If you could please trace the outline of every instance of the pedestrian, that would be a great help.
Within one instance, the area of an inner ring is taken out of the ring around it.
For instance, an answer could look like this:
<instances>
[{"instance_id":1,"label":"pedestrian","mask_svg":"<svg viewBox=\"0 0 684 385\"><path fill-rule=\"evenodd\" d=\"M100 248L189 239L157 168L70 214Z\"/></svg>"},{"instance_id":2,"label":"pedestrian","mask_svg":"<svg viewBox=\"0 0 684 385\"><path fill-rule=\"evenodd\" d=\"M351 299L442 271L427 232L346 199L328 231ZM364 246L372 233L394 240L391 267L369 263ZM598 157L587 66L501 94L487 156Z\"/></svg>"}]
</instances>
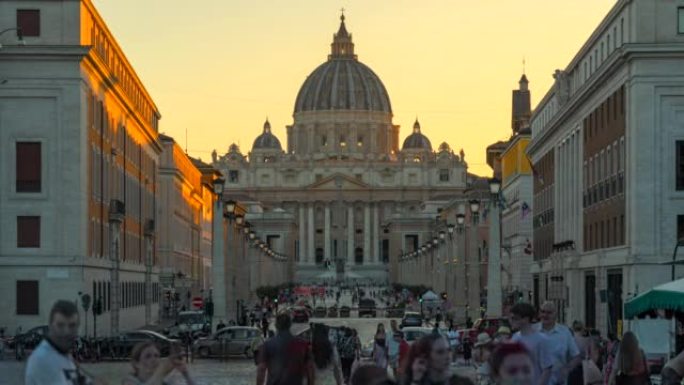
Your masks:
<instances>
[{"instance_id":1,"label":"pedestrian","mask_svg":"<svg viewBox=\"0 0 684 385\"><path fill-rule=\"evenodd\" d=\"M555 303L548 301L542 304L539 312L541 324L540 330L551 342L551 352L553 360L553 367L549 383L552 385L565 385L570 372L579 367L580 371L582 367L582 358L574 337L569 328L556 322L557 313Z\"/></svg>"},{"instance_id":2,"label":"pedestrian","mask_svg":"<svg viewBox=\"0 0 684 385\"><path fill-rule=\"evenodd\" d=\"M457 356L458 348L460 344L460 337L459 333L453 326L453 322L450 322L450 327L447 333L447 337L452 355L452 362L456 362Z\"/></svg>"},{"instance_id":3,"label":"pedestrian","mask_svg":"<svg viewBox=\"0 0 684 385\"><path fill-rule=\"evenodd\" d=\"M264 314L261 321L261 326L263 337L264 339L268 338L269 323L268 318L266 314Z\"/></svg>"},{"instance_id":4,"label":"pedestrian","mask_svg":"<svg viewBox=\"0 0 684 385\"><path fill-rule=\"evenodd\" d=\"M375 366L369 365L360 367L358 370L357 369L351 377L350 384L353 385L387 385L391 384L388 376L387 371Z\"/></svg>"},{"instance_id":5,"label":"pedestrian","mask_svg":"<svg viewBox=\"0 0 684 385\"><path fill-rule=\"evenodd\" d=\"M604 384L608 384L610 378L610 374L615 363L615 358L616 358L620 343L615 334L609 331L608 335L607 354L606 361L604 367Z\"/></svg>"},{"instance_id":6,"label":"pedestrian","mask_svg":"<svg viewBox=\"0 0 684 385\"><path fill-rule=\"evenodd\" d=\"M680 385L684 376L684 351L671 359L666 363L661 371L661 385Z\"/></svg>"},{"instance_id":7,"label":"pedestrian","mask_svg":"<svg viewBox=\"0 0 684 385\"><path fill-rule=\"evenodd\" d=\"M379 323L375 334L374 339L372 354L373 361L376 366L387 369L388 363L388 352L387 339L384 324Z\"/></svg>"},{"instance_id":8,"label":"pedestrian","mask_svg":"<svg viewBox=\"0 0 684 385\"><path fill-rule=\"evenodd\" d=\"M403 367L402 371L403 375L400 382L403 385L421 385L427 382L426 374L428 369L428 363L430 351L430 343L419 340L414 343L410 348L406 359L402 363Z\"/></svg>"},{"instance_id":9,"label":"pedestrian","mask_svg":"<svg viewBox=\"0 0 684 385\"><path fill-rule=\"evenodd\" d=\"M28 360L25 371L25 385L65 385L95 383L106 383L101 380L88 375L74 362L71 352L78 334L80 322L78 309L74 302L65 300L58 300L52 307L49 314L47 334L32 353Z\"/></svg>"},{"instance_id":10,"label":"pedestrian","mask_svg":"<svg viewBox=\"0 0 684 385\"><path fill-rule=\"evenodd\" d=\"M349 382L351 375L351 369L355 359L358 357L356 346L356 342L354 336L353 330L349 328L345 328L343 336L339 339L339 351L343 377L345 383Z\"/></svg>"},{"instance_id":11,"label":"pedestrian","mask_svg":"<svg viewBox=\"0 0 684 385\"><path fill-rule=\"evenodd\" d=\"M534 365L532 356L525 346L519 342L505 342L498 345L494 350L490 359L490 365L492 377L496 385L535 385L534 374Z\"/></svg>"},{"instance_id":12,"label":"pedestrian","mask_svg":"<svg viewBox=\"0 0 684 385\"><path fill-rule=\"evenodd\" d=\"M478 385L490 385L493 383L493 379L491 375L491 369L489 364L489 360L493 346L493 341L489 334L485 332L478 334L474 347L474 360L476 368L477 381Z\"/></svg>"},{"instance_id":13,"label":"pedestrian","mask_svg":"<svg viewBox=\"0 0 684 385\"><path fill-rule=\"evenodd\" d=\"M226 327L226 325L225 325L223 320L221 319L217 325L216 330L217 332L222 329Z\"/></svg>"},{"instance_id":14,"label":"pedestrian","mask_svg":"<svg viewBox=\"0 0 684 385\"><path fill-rule=\"evenodd\" d=\"M471 365L472 353L472 343L469 337L467 335L464 339L462 349L463 357L465 366L466 365Z\"/></svg>"},{"instance_id":15,"label":"pedestrian","mask_svg":"<svg viewBox=\"0 0 684 385\"><path fill-rule=\"evenodd\" d=\"M146 341L138 344L132 349L131 362L134 371L122 381L122 385L166 385L164 378L175 368L183 377L188 385L196 385L190 374L188 369L181 356L177 354L173 354L169 357L165 359L160 359L160 352L154 341Z\"/></svg>"},{"instance_id":16,"label":"pedestrian","mask_svg":"<svg viewBox=\"0 0 684 385\"><path fill-rule=\"evenodd\" d=\"M511 337L511 331L509 327L505 326L501 326L497 331L495 334L494 343L496 344L504 342L509 341Z\"/></svg>"},{"instance_id":17,"label":"pedestrian","mask_svg":"<svg viewBox=\"0 0 684 385\"><path fill-rule=\"evenodd\" d=\"M276 336L265 342L259 352L259 365L258 363L256 385L303 385L305 381L309 384L314 384L313 364L309 345L305 340L293 336L290 331L292 321L289 312L282 312L276 316L275 324L277 332Z\"/></svg>"},{"instance_id":18,"label":"pedestrian","mask_svg":"<svg viewBox=\"0 0 684 385\"><path fill-rule=\"evenodd\" d=\"M644 352L640 349L638 341L635 334L630 331L624 334L609 379L609 385L644 385L650 383L650 374L649 369Z\"/></svg>"},{"instance_id":19,"label":"pedestrian","mask_svg":"<svg viewBox=\"0 0 684 385\"><path fill-rule=\"evenodd\" d=\"M444 336L440 334L428 334L420 339L417 343L426 346L418 349L422 351L428 351L427 371L421 383L432 385L449 385L452 383L467 385L472 385L472 381L463 377L459 376L451 371L451 360L448 342Z\"/></svg>"},{"instance_id":20,"label":"pedestrian","mask_svg":"<svg viewBox=\"0 0 684 385\"><path fill-rule=\"evenodd\" d=\"M388 350L389 365L395 378L396 378L399 361L399 341L395 335L397 331L399 331L396 320L392 319L390 322L390 326L391 330L390 333L390 337L387 342Z\"/></svg>"},{"instance_id":21,"label":"pedestrian","mask_svg":"<svg viewBox=\"0 0 684 385\"><path fill-rule=\"evenodd\" d=\"M510 318L512 328L517 331L512 337L511 341L520 342L525 346L532 356L534 373L534 385L548 385L553 366L552 350L551 341L543 334L535 329L533 324L536 314L535 308L531 304L525 303L518 303L511 308L511 314Z\"/></svg>"},{"instance_id":22,"label":"pedestrian","mask_svg":"<svg viewBox=\"0 0 684 385\"><path fill-rule=\"evenodd\" d=\"M408 357L410 346L406 340L403 332L400 331L395 332L395 337L399 342L399 352L397 373L395 375L395 380L403 377L403 373L404 363Z\"/></svg>"},{"instance_id":23,"label":"pedestrian","mask_svg":"<svg viewBox=\"0 0 684 385\"><path fill-rule=\"evenodd\" d=\"M342 385L343 381L341 363L339 354L336 348L331 342L329 336L329 329L324 326L318 326L313 329L312 344L312 358L315 366L314 377L314 383L317 385Z\"/></svg>"}]
</instances>

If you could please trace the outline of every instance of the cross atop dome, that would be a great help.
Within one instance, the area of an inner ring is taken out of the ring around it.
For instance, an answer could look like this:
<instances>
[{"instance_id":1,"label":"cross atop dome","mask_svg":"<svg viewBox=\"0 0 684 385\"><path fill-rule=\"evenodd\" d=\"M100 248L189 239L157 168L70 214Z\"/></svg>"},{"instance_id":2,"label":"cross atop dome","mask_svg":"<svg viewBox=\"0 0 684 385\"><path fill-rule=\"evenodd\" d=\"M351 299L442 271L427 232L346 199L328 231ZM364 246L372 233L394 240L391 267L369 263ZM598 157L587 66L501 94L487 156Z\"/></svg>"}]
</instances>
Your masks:
<instances>
[{"instance_id":1,"label":"cross atop dome","mask_svg":"<svg viewBox=\"0 0 684 385\"><path fill-rule=\"evenodd\" d=\"M271 133L271 126L269 121L267 117L266 120L263 126L263 132L266 133Z\"/></svg>"},{"instance_id":2,"label":"cross atop dome","mask_svg":"<svg viewBox=\"0 0 684 385\"><path fill-rule=\"evenodd\" d=\"M331 46L331 53L328 58L329 60L338 59L357 59L357 57L354 53L354 45L352 41L352 35L347 31L345 23L344 8L342 8L341 11L340 21L340 26L337 33L334 34Z\"/></svg>"},{"instance_id":3,"label":"cross atop dome","mask_svg":"<svg viewBox=\"0 0 684 385\"><path fill-rule=\"evenodd\" d=\"M413 127L413 133L416 134L420 134L420 128L421 130L420 124L417 117L416 118Z\"/></svg>"}]
</instances>

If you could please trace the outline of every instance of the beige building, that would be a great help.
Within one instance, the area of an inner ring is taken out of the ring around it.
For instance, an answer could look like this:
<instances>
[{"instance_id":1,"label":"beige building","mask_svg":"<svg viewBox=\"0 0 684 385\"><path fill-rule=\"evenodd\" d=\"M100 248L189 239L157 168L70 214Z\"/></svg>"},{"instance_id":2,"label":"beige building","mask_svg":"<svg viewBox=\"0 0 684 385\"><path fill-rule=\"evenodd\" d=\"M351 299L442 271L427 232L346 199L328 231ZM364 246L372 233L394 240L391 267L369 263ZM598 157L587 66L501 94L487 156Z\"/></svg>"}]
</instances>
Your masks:
<instances>
[{"instance_id":1,"label":"beige building","mask_svg":"<svg viewBox=\"0 0 684 385\"><path fill-rule=\"evenodd\" d=\"M245 154L234 144L226 154L213 154L213 165L226 176L224 196L246 196L249 201L257 202L264 213L280 210L291 214L297 225L294 246L296 262L295 274L298 282L331 278L365 278L383 282L389 280L389 266L396 263L396 255L392 255L387 226L394 214L419 214L423 203L436 197L461 195L466 187L466 165L463 153L455 154L445 142L435 151L417 119L411 132L400 147L399 126L394 124L389 94L379 77L367 66L358 60L351 34L347 31L343 15L338 32L334 35L327 61L317 67L305 80L296 97L292 124L287 126L287 144L283 148L267 120L249 152ZM409 248L404 237L396 250Z\"/></svg>"},{"instance_id":2,"label":"beige building","mask_svg":"<svg viewBox=\"0 0 684 385\"><path fill-rule=\"evenodd\" d=\"M157 138L160 114L151 97L90 0L70 1L49 0L23 1L2 0L0 4L0 29L13 28L22 29L23 45L15 32L0 35L0 145L0 290L0 324L13 331L20 325L25 329L46 323L50 307L56 299L78 300L84 294L101 301L103 313L97 320L97 335L105 335L155 322L158 314L158 255L154 253L156 211L159 195L158 164L162 148ZM93 334L92 314L88 313L89 335Z\"/></svg>"},{"instance_id":3,"label":"beige building","mask_svg":"<svg viewBox=\"0 0 684 385\"><path fill-rule=\"evenodd\" d=\"M161 270L160 279L165 296L168 291L170 298L176 298L180 299L164 305L190 309L192 297L207 297L211 283L212 237L212 222L214 207L213 179L217 172L199 160L189 157L173 139L165 135L158 135L163 148L159 166L159 203L157 211L158 225L157 253Z\"/></svg>"}]
</instances>

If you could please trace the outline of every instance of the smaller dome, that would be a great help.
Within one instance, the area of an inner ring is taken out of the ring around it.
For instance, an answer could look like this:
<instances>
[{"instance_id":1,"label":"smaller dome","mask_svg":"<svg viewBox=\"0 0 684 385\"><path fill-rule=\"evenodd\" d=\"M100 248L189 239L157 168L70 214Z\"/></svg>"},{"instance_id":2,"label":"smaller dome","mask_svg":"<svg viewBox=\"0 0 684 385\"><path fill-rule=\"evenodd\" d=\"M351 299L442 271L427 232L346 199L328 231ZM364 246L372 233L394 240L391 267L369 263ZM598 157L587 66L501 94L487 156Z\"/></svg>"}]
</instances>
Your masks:
<instances>
[{"instance_id":1,"label":"smaller dome","mask_svg":"<svg viewBox=\"0 0 684 385\"><path fill-rule=\"evenodd\" d=\"M442 142L439 147L439 152L451 152L451 149L448 143L446 142Z\"/></svg>"},{"instance_id":2,"label":"smaller dome","mask_svg":"<svg viewBox=\"0 0 684 385\"><path fill-rule=\"evenodd\" d=\"M271 127L270 123L267 118L264 124L263 129L263 133L256 138L253 145L253 150L260 149L269 149L283 151L279 140L276 136L271 133Z\"/></svg>"},{"instance_id":3,"label":"smaller dome","mask_svg":"<svg viewBox=\"0 0 684 385\"><path fill-rule=\"evenodd\" d=\"M413 128L413 133L406 138L403 144L402 150L425 150L432 151L431 143L427 137L421 133L420 124L416 118Z\"/></svg>"}]
</instances>

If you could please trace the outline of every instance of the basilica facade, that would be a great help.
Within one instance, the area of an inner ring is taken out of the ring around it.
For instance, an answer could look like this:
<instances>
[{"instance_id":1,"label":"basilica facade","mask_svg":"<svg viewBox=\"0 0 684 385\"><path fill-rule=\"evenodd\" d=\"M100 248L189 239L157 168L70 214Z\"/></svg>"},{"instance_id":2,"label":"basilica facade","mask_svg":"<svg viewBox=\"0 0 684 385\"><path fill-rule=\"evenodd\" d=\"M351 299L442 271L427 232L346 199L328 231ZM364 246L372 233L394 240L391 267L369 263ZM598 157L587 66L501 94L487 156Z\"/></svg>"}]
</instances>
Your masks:
<instances>
[{"instance_id":1,"label":"basilica facade","mask_svg":"<svg viewBox=\"0 0 684 385\"><path fill-rule=\"evenodd\" d=\"M301 282L330 278L362 278L385 281L390 280L391 264L396 262L397 254L412 251L432 235L404 227L407 236L390 236L390 224L397 218L434 217L434 213L426 213L427 202L446 201L463 196L469 178L463 151L457 154L444 142L435 150L416 119L409 135L400 143L400 125L394 125L392 108L387 90L378 76L357 58L353 41L342 14L339 29L334 35L329 56L305 80L296 97L292 124L287 126L287 139L285 147L273 133L268 119L263 125L263 132L255 139L251 150L245 153L234 143L224 155L212 154L213 166L225 175L224 196L238 198L253 215L286 211L296 223L296 236L284 234L262 234L264 239L273 240L276 249L280 247L291 250L296 262L296 279ZM282 245L277 238L293 240L291 245Z\"/></svg>"}]
</instances>

